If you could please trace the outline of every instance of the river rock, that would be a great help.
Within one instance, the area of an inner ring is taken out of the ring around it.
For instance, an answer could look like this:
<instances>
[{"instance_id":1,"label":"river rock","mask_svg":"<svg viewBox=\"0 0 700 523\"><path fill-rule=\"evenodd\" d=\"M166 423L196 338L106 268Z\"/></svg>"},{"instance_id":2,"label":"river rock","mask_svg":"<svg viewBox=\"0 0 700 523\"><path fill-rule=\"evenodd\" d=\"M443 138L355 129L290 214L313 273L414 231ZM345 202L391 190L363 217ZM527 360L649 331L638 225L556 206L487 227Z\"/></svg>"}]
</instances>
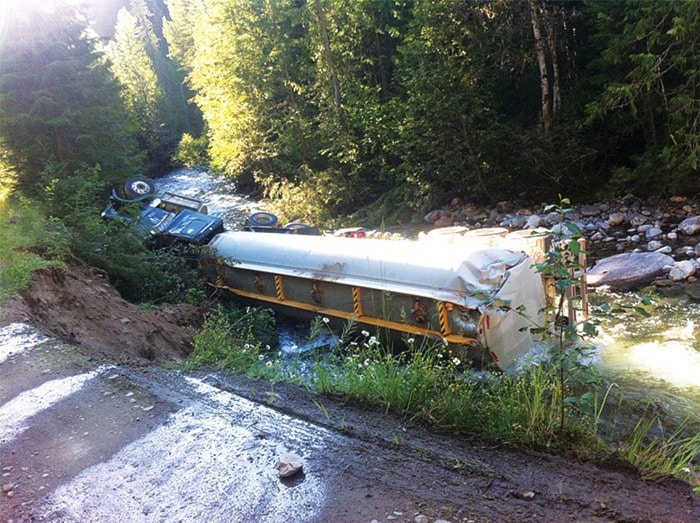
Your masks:
<instances>
[{"instance_id":1,"label":"river rock","mask_svg":"<svg viewBox=\"0 0 700 523\"><path fill-rule=\"evenodd\" d=\"M434 224L440 220L445 221L451 221L455 218L451 211L443 209L438 209L428 213L424 218L424 221L427 223Z\"/></svg>"},{"instance_id":2,"label":"river rock","mask_svg":"<svg viewBox=\"0 0 700 523\"><path fill-rule=\"evenodd\" d=\"M560 223L564 220L564 216L560 213L556 212L553 211L546 214L543 219L544 223L551 225Z\"/></svg>"},{"instance_id":3,"label":"river rock","mask_svg":"<svg viewBox=\"0 0 700 523\"><path fill-rule=\"evenodd\" d=\"M590 217L597 216L601 214L601 210L599 206L595 205L582 205L579 210L582 216L586 217Z\"/></svg>"},{"instance_id":4,"label":"river rock","mask_svg":"<svg viewBox=\"0 0 700 523\"><path fill-rule=\"evenodd\" d=\"M527 218L522 215L516 215L504 220L500 225L504 227L509 227L513 229L520 229L524 228L527 222Z\"/></svg>"},{"instance_id":5,"label":"river rock","mask_svg":"<svg viewBox=\"0 0 700 523\"><path fill-rule=\"evenodd\" d=\"M433 223L434 226L439 228L442 227L448 227L454 225L454 220L450 217L446 216L439 219Z\"/></svg>"},{"instance_id":6,"label":"river rock","mask_svg":"<svg viewBox=\"0 0 700 523\"><path fill-rule=\"evenodd\" d=\"M532 215L528 217L525 227L525 228L530 229L535 229L541 226L541 219L539 215L535 214Z\"/></svg>"},{"instance_id":7,"label":"river rock","mask_svg":"<svg viewBox=\"0 0 700 523\"><path fill-rule=\"evenodd\" d=\"M646 239L648 240L653 240L657 238L663 234L663 232L660 228L652 226L645 230Z\"/></svg>"},{"instance_id":8,"label":"river rock","mask_svg":"<svg viewBox=\"0 0 700 523\"><path fill-rule=\"evenodd\" d=\"M644 252L636 252L632 253L624 253L601 259L589 270L587 278L588 284L593 287L606 286L614 289L627 290L642 286L649 283L656 277L662 274L665 267L672 266L674 262L673 258L665 254Z\"/></svg>"},{"instance_id":9,"label":"river rock","mask_svg":"<svg viewBox=\"0 0 700 523\"><path fill-rule=\"evenodd\" d=\"M694 216L687 218L680 223L678 227L678 230L690 236L700 232L700 216Z\"/></svg>"},{"instance_id":10,"label":"river rock","mask_svg":"<svg viewBox=\"0 0 700 523\"><path fill-rule=\"evenodd\" d=\"M646 224L647 220L646 216L642 214L633 214L629 220L629 221L633 228L638 228L643 225Z\"/></svg>"},{"instance_id":11,"label":"river rock","mask_svg":"<svg viewBox=\"0 0 700 523\"><path fill-rule=\"evenodd\" d=\"M685 260L678 262L674 263L669 274L669 278L673 281L677 282L686 280L696 272L696 266L694 262L690 260Z\"/></svg>"},{"instance_id":12,"label":"river rock","mask_svg":"<svg viewBox=\"0 0 700 523\"><path fill-rule=\"evenodd\" d=\"M615 212L610 214L607 221L608 224L613 226L617 226L622 225L625 221L625 215L619 212Z\"/></svg>"},{"instance_id":13,"label":"river rock","mask_svg":"<svg viewBox=\"0 0 700 523\"><path fill-rule=\"evenodd\" d=\"M687 285L684 289L685 293L690 300L696 302L700 302L700 282L695 282Z\"/></svg>"},{"instance_id":14,"label":"river rock","mask_svg":"<svg viewBox=\"0 0 700 523\"><path fill-rule=\"evenodd\" d=\"M647 250L651 252L652 251L658 251L658 250L663 248L664 246L662 242L657 240L653 240L648 242L647 246Z\"/></svg>"}]
</instances>

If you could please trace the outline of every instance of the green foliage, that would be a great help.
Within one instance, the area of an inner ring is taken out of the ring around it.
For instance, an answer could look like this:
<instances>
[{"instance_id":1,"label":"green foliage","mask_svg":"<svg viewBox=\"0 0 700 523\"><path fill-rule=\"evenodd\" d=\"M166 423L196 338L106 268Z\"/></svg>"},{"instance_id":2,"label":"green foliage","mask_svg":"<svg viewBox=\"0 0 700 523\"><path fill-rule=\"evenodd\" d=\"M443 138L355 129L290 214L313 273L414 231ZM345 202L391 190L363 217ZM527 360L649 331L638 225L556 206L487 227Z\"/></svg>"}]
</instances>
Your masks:
<instances>
[{"instance_id":1,"label":"green foliage","mask_svg":"<svg viewBox=\"0 0 700 523\"><path fill-rule=\"evenodd\" d=\"M564 392L558 384L556 367L545 364L534 366L519 374L483 376L465 374L460 358L446 352L442 343L420 347L409 339L409 350L396 354L364 331L365 337L360 343L342 345L347 352L339 358L321 358L316 361L310 381L315 390L326 393L341 393L360 402L368 402L398 413L477 438L520 444L536 447L561 447L570 445L572 441L587 442L591 435L584 417L576 417L565 436L559 430L558 406Z\"/></svg>"},{"instance_id":2,"label":"green foliage","mask_svg":"<svg viewBox=\"0 0 700 523\"><path fill-rule=\"evenodd\" d=\"M140 149L147 152L148 158L147 171L153 173L160 173L171 165L171 159L181 133L190 131L192 127L190 112L182 85L184 79L174 63L166 55L164 37L157 31L159 24L156 14L151 12L145 0L131 0L129 8L122 8L118 13L114 37L106 47L106 54L110 61L110 69L122 87L122 94L128 115L133 124Z\"/></svg>"},{"instance_id":3,"label":"green foliage","mask_svg":"<svg viewBox=\"0 0 700 523\"><path fill-rule=\"evenodd\" d=\"M588 125L594 127L601 141L601 149L618 161L612 168L611 188L616 192L628 191L632 186L639 195L681 193L694 194L699 190L698 165L700 158L697 91L700 67L700 51L696 36L700 28L700 9L694 0L671 2L660 0L644 2L607 2L598 0L589 2L595 16L595 26L592 36L602 51L599 58L590 64L598 76L593 76L602 91L587 104Z\"/></svg>"},{"instance_id":4,"label":"green foliage","mask_svg":"<svg viewBox=\"0 0 700 523\"><path fill-rule=\"evenodd\" d=\"M209 160L207 150L208 141L206 135L196 138L185 132L181 139L174 157L175 162L192 169L201 168L208 166Z\"/></svg>"},{"instance_id":5,"label":"green foliage","mask_svg":"<svg viewBox=\"0 0 700 523\"><path fill-rule=\"evenodd\" d=\"M98 169L76 171L69 175L50 164L41 183L45 188L42 198L45 212L54 233L44 239L54 257L61 259L72 257L84 263L104 270L107 276L123 297L131 301L152 303L171 302L186 302L197 304L205 298L204 284L192 260L196 260L198 252L187 252L175 247L153 251L147 248L145 241L130 224L117 220L104 221L100 217L101 207L97 204L106 190ZM50 241L51 237L57 239L54 246Z\"/></svg>"},{"instance_id":6,"label":"green foliage","mask_svg":"<svg viewBox=\"0 0 700 523\"><path fill-rule=\"evenodd\" d=\"M0 82L0 143L26 194L40 195L45 187L37 183L49 162L68 173L100 165L102 176L114 182L135 174L146 159L150 170L166 168L179 141L177 161L190 166L208 166L238 180L240 189L263 189L289 218L321 222L375 203L391 193L412 210L425 210L456 196L478 200L546 200L563 191L579 199L591 199L591 186L602 192L695 193L700 189L698 173L697 91L699 10L694 0L637 2L592 0L513 2L502 0L373 1L311 0L306 2L230 0L168 0L168 16L153 2L134 0L121 12L110 52L111 70L96 51L73 7L38 8L30 17L11 12L3 36ZM532 12L542 24L553 117L550 131L543 133L541 75L535 59ZM203 134L199 115L193 113L190 97L201 111L206 124ZM41 31L24 24L29 19L40 21Z\"/></svg>"},{"instance_id":7,"label":"green foliage","mask_svg":"<svg viewBox=\"0 0 700 523\"><path fill-rule=\"evenodd\" d=\"M477 200L550 199L563 190L579 199L591 198L591 187L602 187L604 191L629 190L630 183L641 192L697 192L697 109L692 93L697 84L697 6L695 2L650 2L529 2L440 0L432 2L318 0L292 3L283 0L255 3L238 0L173 0L169 5L173 19L165 25L172 52L189 72L188 78L208 126L209 151L215 168L245 184L256 183L278 204L280 215L318 220L353 212L394 190L411 209L424 210L456 195ZM536 7L546 47L554 130L541 132L541 76L536 62L531 13Z\"/></svg>"},{"instance_id":8,"label":"green foliage","mask_svg":"<svg viewBox=\"0 0 700 523\"><path fill-rule=\"evenodd\" d=\"M446 351L442 343L416 344L415 339L405 339L407 350L396 353L365 330L358 333L356 324L348 323L334 345L315 351L309 365L298 359L287 361L271 354L267 346L263 351L260 335L273 327L264 309L234 309L230 312L220 310L209 316L195 343L195 351L188 362L188 367L219 367L274 381L283 380L305 385L320 393L340 394L359 403L367 403L429 425L480 440L552 450L569 449L588 460L603 461L618 447L619 457L637 467L646 478L653 479L672 477L692 482L698 472L694 459L700 449L697 435L682 436L682 427L668 437L655 437L654 420L643 415L634 431L607 441L600 429L603 409L608 401L612 385L602 394L597 394L601 382L592 370L582 367L576 372L568 372L566 381L561 380L559 358L530 365L516 372L494 374L470 372L455 354ZM311 324L310 341L331 330L329 318L315 317ZM331 421L331 414L320 401L315 401L325 418ZM567 413L565 431L561 425L561 408ZM262 326L256 333L251 324ZM572 391L586 391L577 396Z\"/></svg>"},{"instance_id":9,"label":"green foliage","mask_svg":"<svg viewBox=\"0 0 700 523\"><path fill-rule=\"evenodd\" d=\"M621 455L636 467L645 479L656 480L671 478L682 479L696 485L697 474L700 473L700 468L696 462L696 458L700 453L700 434L695 434L691 436L684 436L682 426L671 434L659 436L655 434L655 428L659 428L663 431L663 427L658 426L658 420L652 417L643 417L636 425L633 432L622 444Z\"/></svg>"},{"instance_id":10,"label":"green foliage","mask_svg":"<svg viewBox=\"0 0 700 523\"><path fill-rule=\"evenodd\" d=\"M227 309L221 308L207 315L202 329L195 338L193 352L187 362L187 368L208 367L222 368L234 371L250 371L253 366L262 362L265 351L270 351L270 344L263 341L276 343L275 324L274 317L269 309L255 308L241 309L233 306Z\"/></svg>"},{"instance_id":11,"label":"green foliage","mask_svg":"<svg viewBox=\"0 0 700 523\"><path fill-rule=\"evenodd\" d=\"M56 224L46 222L44 215L37 206L25 201L21 202L0 199L0 301L10 298L14 293L27 287L35 270L53 265L60 265L66 246Z\"/></svg>"},{"instance_id":12,"label":"green foliage","mask_svg":"<svg viewBox=\"0 0 700 523\"><path fill-rule=\"evenodd\" d=\"M18 184L28 196L40 196L44 187L38 182L49 161L67 174L86 166L101 165L105 176L112 180L126 178L134 173L139 164L140 156L132 139L117 85L95 51L96 42L90 39L74 5L33 2L4 10L3 29L0 36L0 140L9 164L16 170Z\"/></svg>"}]
</instances>

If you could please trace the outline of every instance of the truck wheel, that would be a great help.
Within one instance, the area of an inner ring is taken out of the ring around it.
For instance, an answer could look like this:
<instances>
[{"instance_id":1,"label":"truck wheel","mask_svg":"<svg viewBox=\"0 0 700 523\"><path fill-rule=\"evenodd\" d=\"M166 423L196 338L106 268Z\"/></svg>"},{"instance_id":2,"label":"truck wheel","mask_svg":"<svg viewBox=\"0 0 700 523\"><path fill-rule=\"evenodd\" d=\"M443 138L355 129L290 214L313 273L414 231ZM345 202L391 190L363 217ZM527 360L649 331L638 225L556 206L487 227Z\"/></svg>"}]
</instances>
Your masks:
<instances>
[{"instance_id":1,"label":"truck wheel","mask_svg":"<svg viewBox=\"0 0 700 523\"><path fill-rule=\"evenodd\" d=\"M247 219L247 224L252 226L269 227L273 227L277 226L278 220L277 216L271 213L265 212L257 212L250 215Z\"/></svg>"},{"instance_id":2,"label":"truck wheel","mask_svg":"<svg viewBox=\"0 0 700 523\"><path fill-rule=\"evenodd\" d=\"M123 185L121 191L126 199L137 200L143 199L154 194L156 190L154 182L148 178L136 177L127 180Z\"/></svg>"}]
</instances>

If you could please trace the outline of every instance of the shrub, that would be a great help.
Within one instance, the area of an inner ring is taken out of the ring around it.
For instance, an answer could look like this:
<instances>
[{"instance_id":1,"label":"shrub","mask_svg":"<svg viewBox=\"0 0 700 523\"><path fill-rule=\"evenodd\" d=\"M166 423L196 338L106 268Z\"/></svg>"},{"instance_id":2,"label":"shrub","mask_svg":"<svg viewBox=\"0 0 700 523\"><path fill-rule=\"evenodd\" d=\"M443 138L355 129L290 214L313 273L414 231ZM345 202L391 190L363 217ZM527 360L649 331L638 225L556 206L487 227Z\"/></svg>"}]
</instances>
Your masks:
<instances>
[{"instance_id":1,"label":"shrub","mask_svg":"<svg viewBox=\"0 0 700 523\"><path fill-rule=\"evenodd\" d=\"M274 317L271 310L262 308L248 308L244 309L234 306L226 308L222 307L206 315L204 325L195 338L193 352L187 362L187 368L206 367L215 367L242 372L250 371L252 367L263 359L265 350L269 351L272 345L277 343Z\"/></svg>"}]
</instances>

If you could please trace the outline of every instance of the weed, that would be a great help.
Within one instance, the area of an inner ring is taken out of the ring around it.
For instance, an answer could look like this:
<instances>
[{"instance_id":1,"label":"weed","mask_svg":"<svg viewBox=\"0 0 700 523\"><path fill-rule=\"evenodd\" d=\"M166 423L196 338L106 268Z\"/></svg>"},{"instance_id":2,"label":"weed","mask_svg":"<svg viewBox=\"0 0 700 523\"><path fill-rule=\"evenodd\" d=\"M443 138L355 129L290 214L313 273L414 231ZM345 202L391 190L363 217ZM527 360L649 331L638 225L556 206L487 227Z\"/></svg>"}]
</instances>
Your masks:
<instances>
[{"instance_id":1,"label":"weed","mask_svg":"<svg viewBox=\"0 0 700 523\"><path fill-rule=\"evenodd\" d=\"M326 419L330 422L331 420L330 415L328 410L324 405L319 402L315 400L313 400L313 402L318 408Z\"/></svg>"},{"instance_id":2,"label":"weed","mask_svg":"<svg viewBox=\"0 0 700 523\"><path fill-rule=\"evenodd\" d=\"M269 350L269 344L263 348L262 343L258 341L263 325L274 330L274 319L268 309L249 308L245 310L234 308L228 310L220 309L206 316L203 327L195 338L193 352L187 362L187 368L191 368L212 366L235 371L249 371L264 360L263 350Z\"/></svg>"},{"instance_id":3,"label":"weed","mask_svg":"<svg viewBox=\"0 0 700 523\"><path fill-rule=\"evenodd\" d=\"M700 434L684 437L682 424L678 429L668 436L653 436L654 426L658 426L658 419L654 417L642 417L637 424L629 440L622 443L620 452L622 457L634 465L645 479L657 480L668 478L676 478L683 479L694 484L700 475L700 466L694 461L700 453Z\"/></svg>"}]
</instances>

